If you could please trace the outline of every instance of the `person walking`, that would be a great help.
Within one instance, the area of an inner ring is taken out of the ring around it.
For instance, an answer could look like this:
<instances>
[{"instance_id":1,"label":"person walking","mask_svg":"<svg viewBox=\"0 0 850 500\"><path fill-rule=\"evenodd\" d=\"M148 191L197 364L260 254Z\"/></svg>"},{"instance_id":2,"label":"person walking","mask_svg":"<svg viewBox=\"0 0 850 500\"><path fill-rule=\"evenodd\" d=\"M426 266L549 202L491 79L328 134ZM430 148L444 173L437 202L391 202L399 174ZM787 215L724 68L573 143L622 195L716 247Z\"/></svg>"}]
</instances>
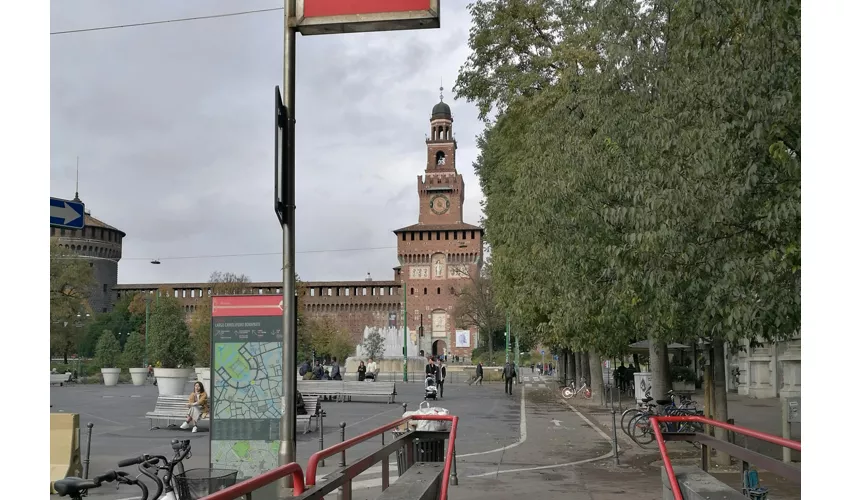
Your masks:
<instances>
[{"instance_id":1,"label":"person walking","mask_svg":"<svg viewBox=\"0 0 850 500\"><path fill-rule=\"evenodd\" d=\"M512 395L513 381L516 373L515 369L515 365L511 362L506 362L503 369L502 377L505 381L505 391L507 394Z\"/></svg>"},{"instance_id":2,"label":"person walking","mask_svg":"<svg viewBox=\"0 0 850 500\"><path fill-rule=\"evenodd\" d=\"M447 372L446 366L439 360L437 363L437 384L439 391L440 398L443 398L443 391L444 383L446 378Z\"/></svg>"},{"instance_id":3,"label":"person walking","mask_svg":"<svg viewBox=\"0 0 850 500\"><path fill-rule=\"evenodd\" d=\"M481 386L483 379L483 367L481 363L479 362L476 367L475 376L471 381L469 384L470 386L476 383Z\"/></svg>"},{"instance_id":4,"label":"person walking","mask_svg":"<svg viewBox=\"0 0 850 500\"><path fill-rule=\"evenodd\" d=\"M332 357L332 361L330 375L330 379L338 381L343 379L340 372L340 367L336 357Z\"/></svg>"}]
</instances>

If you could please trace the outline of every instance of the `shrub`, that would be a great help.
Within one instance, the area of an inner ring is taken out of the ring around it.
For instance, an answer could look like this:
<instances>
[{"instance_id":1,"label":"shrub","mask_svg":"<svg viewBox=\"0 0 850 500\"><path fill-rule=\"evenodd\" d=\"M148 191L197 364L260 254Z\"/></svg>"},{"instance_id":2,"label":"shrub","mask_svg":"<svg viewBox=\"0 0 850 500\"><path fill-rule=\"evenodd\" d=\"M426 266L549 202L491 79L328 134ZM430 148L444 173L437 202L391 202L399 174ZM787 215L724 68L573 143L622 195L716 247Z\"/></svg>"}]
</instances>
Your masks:
<instances>
[{"instance_id":1,"label":"shrub","mask_svg":"<svg viewBox=\"0 0 850 500\"><path fill-rule=\"evenodd\" d=\"M671 377L672 381L688 383L695 383L697 379L696 375L693 370L687 367L681 366L670 366Z\"/></svg>"},{"instance_id":2,"label":"shrub","mask_svg":"<svg viewBox=\"0 0 850 500\"><path fill-rule=\"evenodd\" d=\"M191 366L193 359L192 344L188 328L184 319L184 312L176 298L161 296L150 315L148 347L149 358L157 363L156 366L164 368L176 368L181 365L185 367Z\"/></svg>"},{"instance_id":3,"label":"shrub","mask_svg":"<svg viewBox=\"0 0 850 500\"><path fill-rule=\"evenodd\" d=\"M102 368L117 368L121 354L120 344L114 335L109 330L104 330L96 345L95 352L95 362Z\"/></svg>"},{"instance_id":4,"label":"shrub","mask_svg":"<svg viewBox=\"0 0 850 500\"><path fill-rule=\"evenodd\" d=\"M125 368L140 368L144 366L145 347L141 335L137 332L132 332L129 336L125 343L122 361Z\"/></svg>"}]
</instances>

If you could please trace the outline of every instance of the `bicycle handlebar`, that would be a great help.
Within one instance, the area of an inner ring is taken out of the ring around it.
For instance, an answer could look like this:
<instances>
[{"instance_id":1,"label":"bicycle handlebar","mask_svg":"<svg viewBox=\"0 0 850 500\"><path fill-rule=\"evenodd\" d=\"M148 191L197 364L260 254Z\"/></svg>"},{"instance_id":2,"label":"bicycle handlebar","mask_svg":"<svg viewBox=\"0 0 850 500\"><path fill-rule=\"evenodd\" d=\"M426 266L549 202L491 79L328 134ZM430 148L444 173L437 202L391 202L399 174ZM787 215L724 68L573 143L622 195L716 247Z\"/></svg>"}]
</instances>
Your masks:
<instances>
[{"instance_id":1,"label":"bicycle handlebar","mask_svg":"<svg viewBox=\"0 0 850 500\"><path fill-rule=\"evenodd\" d=\"M147 461L146 455L140 455L142 456L131 458L125 459L118 462L118 466L122 468L134 465L141 464Z\"/></svg>"}]
</instances>

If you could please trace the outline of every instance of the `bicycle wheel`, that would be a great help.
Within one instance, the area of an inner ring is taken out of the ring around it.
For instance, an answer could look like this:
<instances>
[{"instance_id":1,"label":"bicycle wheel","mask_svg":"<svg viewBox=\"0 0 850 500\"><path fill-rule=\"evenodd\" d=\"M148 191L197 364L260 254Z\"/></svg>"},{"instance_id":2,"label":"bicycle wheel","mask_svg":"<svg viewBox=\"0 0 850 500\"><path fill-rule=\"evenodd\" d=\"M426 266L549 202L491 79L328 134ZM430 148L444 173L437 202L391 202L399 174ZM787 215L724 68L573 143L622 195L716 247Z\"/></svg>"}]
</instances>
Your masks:
<instances>
[{"instance_id":1,"label":"bicycle wheel","mask_svg":"<svg viewBox=\"0 0 850 500\"><path fill-rule=\"evenodd\" d=\"M649 414L641 414L634 417L630 423L631 435L634 441L640 445L646 445L652 442L655 438L655 436L649 418Z\"/></svg>"},{"instance_id":2,"label":"bicycle wheel","mask_svg":"<svg viewBox=\"0 0 850 500\"><path fill-rule=\"evenodd\" d=\"M570 399L575 396L575 391L570 387L564 387L561 393L562 395L565 399Z\"/></svg>"},{"instance_id":3,"label":"bicycle wheel","mask_svg":"<svg viewBox=\"0 0 850 500\"><path fill-rule=\"evenodd\" d=\"M636 408L631 408L626 410L621 414L620 425L623 432L628 435L628 424L633 417L637 414L642 413L643 410Z\"/></svg>"}]
</instances>

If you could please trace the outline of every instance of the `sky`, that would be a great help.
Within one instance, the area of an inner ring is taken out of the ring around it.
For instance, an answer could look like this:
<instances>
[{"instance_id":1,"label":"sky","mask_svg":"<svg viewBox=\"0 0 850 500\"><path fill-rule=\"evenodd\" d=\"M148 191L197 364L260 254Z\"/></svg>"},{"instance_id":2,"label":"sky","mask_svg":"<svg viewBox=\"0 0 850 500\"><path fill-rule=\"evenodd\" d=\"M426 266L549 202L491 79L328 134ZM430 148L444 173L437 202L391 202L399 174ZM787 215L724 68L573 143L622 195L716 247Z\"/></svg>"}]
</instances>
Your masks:
<instances>
[{"instance_id":1,"label":"sky","mask_svg":"<svg viewBox=\"0 0 850 500\"><path fill-rule=\"evenodd\" d=\"M79 156L79 195L93 216L126 232L118 274L120 283L205 282L213 271L243 273L256 282L281 280L281 229L273 209L274 130L274 87L282 81L282 10L234 17L51 36L51 177L50 196L69 199L74 197L76 163ZM455 100L451 89L469 52L467 42L470 20L464 0L441 1L441 29L297 37L296 92L296 271L304 281L377 279L392 279L392 268L398 264L393 230L418 222L417 177L427 165L425 144L431 108L438 102L442 78L445 100L452 108L458 145L457 168L466 181L465 222L480 224L482 194L471 163L476 159L475 137L484 130L473 104ZM283 0L51 0L51 32L280 7Z\"/></svg>"}]
</instances>

